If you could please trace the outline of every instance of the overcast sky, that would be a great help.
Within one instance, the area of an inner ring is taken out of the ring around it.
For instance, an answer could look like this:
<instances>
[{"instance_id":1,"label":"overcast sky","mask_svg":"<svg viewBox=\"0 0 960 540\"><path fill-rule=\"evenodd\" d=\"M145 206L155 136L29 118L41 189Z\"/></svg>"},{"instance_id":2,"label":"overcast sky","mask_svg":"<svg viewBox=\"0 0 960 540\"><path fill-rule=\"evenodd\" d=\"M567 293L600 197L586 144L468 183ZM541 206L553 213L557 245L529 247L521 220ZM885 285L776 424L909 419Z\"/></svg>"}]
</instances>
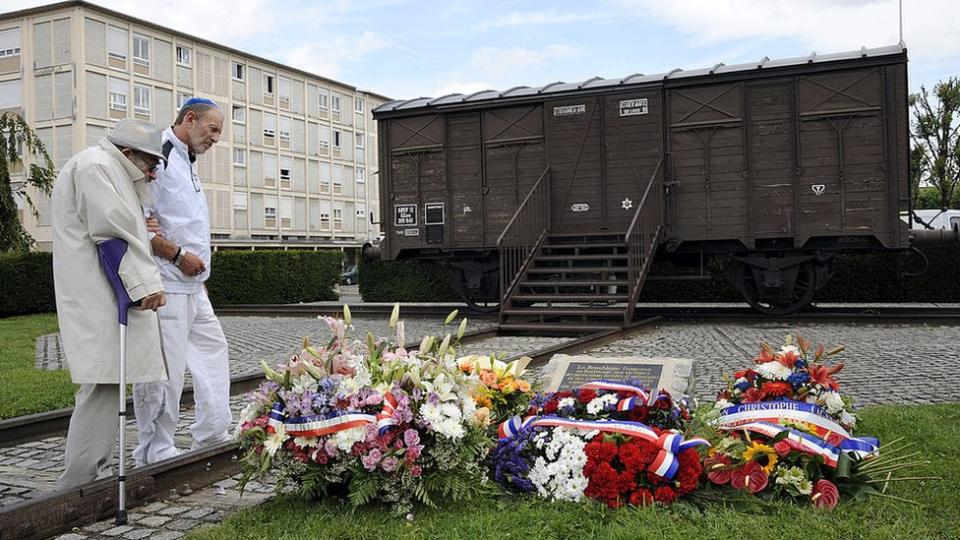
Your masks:
<instances>
[{"instance_id":1,"label":"overcast sky","mask_svg":"<svg viewBox=\"0 0 960 540\"><path fill-rule=\"evenodd\" d=\"M551 1L276 0L165 0L157 3L140 0L94 0L96 4L394 98L407 98L513 87L519 85L537 86L556 81L580 81L596 76L607 78L664 72L676 68L689 69L759 60L763 57L782 58L896 44L899 40L898 0L637 0ZM910 90L960 74L960 0L903 0L903 35L909 52ZM50 3L36 0L0 0L0 12Z\"/></svg>"}]
</instances>

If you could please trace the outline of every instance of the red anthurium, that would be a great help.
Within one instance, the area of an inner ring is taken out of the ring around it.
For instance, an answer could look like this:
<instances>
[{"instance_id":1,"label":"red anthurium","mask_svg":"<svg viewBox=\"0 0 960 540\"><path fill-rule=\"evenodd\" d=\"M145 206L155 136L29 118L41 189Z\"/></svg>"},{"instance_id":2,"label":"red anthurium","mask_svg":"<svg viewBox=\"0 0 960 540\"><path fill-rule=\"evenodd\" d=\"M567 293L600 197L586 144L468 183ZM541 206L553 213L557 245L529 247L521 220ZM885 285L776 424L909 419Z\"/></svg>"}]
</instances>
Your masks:
<instances>
[{"instance_id":1,"label":"red anthurium","mask_svg":"<svg viewBox=\"0 0 960 540\"><path fill-rule=\"evenodd\" d=\"M761 491L767 486L768 480L768 476L760 464L751 460L738 469L733 470L731 474L731 486L737 489L747 489L750 493L755 494Z\"/></svg>"},{"instance_id":2,"label":"red anthurium","mask_svg":"<svg viewBox=\"0 0 960 540\"><path fill-rule=\"evenodd\" d=\"M839 500L839 492L836 486L828 480L822 479L816 482L813 490L811 499L814 506L818 508L834 508L837 504Z\"/></svg>"}]
</instances>

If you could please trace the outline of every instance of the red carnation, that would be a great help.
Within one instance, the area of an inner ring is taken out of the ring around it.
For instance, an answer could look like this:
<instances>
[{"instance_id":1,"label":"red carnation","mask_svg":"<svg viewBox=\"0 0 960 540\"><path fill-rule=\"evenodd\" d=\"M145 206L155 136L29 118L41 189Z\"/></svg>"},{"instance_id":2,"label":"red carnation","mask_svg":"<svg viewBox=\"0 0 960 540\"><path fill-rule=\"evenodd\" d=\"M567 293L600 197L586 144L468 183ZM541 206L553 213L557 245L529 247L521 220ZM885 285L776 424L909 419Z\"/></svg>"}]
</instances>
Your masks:
<instances>
[{"instance_id":1,"label":"red carnation","mask_svg":"<svg viewBox=\"0 0 960 540\"><path fill-rule=\"evenodd\" d=\"M627 415L627 419L630 421L641 422L646 422L649 412L648 406L644 404L630 409Z\"/></svg>"},{"instance_id":2,"label":"red carnation","mask_svg":"<svg viewBox=\"0 0 960 540\"><path fill-rule=\"evenodd\" d=\"M636 506L648 506L654 502L654 497L650 490L645 488L641 488L631 493L629 500L630 504Z\"/></svg>"},{"instance_id":3,"label":"red carnation","mask_svg":"<svg viewBox=\"0 0 960 540\"><path fill-rule=\"evenodd\" d=\"M834 508L837 504L839 500L839 492L836 486L828 480L822 479L817 481L813 489L812 496L812 502L815 507L820 508Z\"/></svg>"},{"instance_id":4,"label":"red carnation","mask_svg":"<svg viewBox=\"0 0 960 540\"><path fill-rule=\"evenodd\" d=\"M747 489L750 493L755 494L761 491L767 486L768 480L768 476L760 464L754 461L749 461L741 467L732 471L731 476L731 486L737 489Z\"/></svg>"},{"instance_id":5,"label":"red carnation","mask_svg":"<svg viewBox=\"0 0 960 540\"><path fill-rule=\"evenodd\" d=\"M561 391L554 394L555 399L558 400L566 398L571 397L573 396L573 392L569 390L564 390L566 391Z\"/></svg>"},{"instance_id":6,"label":"red carnation","mask_svg":"<svg viewBox=\"0 0 960 540\"><path fill-rule=\"evenodd\" d=\"M655 489L654 494L654 500L664 505L672 504L677 499L677 494L675 490L668 486L662 486Z\"/></svg>"},{"instance_id":7,"label":"red carnation","mask_svg":"<svg viewBox=\"0 0 960 540\"><path fill-rule=\"evenodd\" d=\"M582 389L577 392L577 400L582 404L587 404L591 401L596 398L597 394L594 390L590 389Z\"/></svg>"},{"instance_id":8,"label":"red carnation","mask_svg":"<svg viewBox=\"0 0 960 540\"><path fill-rule=\"evenodd\" d=\"M552 399L545 404L543 408L543 412L547 414L552 414L556 412L558 404L558 400Z\"/></svg>"}]
</instances>

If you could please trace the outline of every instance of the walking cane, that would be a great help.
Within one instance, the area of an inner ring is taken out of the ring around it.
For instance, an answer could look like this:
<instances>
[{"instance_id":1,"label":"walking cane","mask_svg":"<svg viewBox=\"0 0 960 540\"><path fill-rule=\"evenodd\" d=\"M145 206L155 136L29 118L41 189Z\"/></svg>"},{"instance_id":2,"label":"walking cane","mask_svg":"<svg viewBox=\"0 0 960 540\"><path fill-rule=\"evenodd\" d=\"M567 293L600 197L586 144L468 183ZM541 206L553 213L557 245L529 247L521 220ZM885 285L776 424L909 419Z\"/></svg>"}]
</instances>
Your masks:
<instances>
[{"instance_id":1,"label":"walking cane","mask_svg":"<svg viewBox=\"0 0 960 540\"><path fill-rule=\"evenodd\" d=\"M119 266L128 246L127 242L121 239L114 238L97 243L100 265L116 296L118 311L118 318L120 335L119 370L120 399L119 404L119 467L118 482L119 486L118 507L116 518L116 525L123 525L127 523L125 483L126 479L125 470L125 448L126 398L125 394L126 334L129 308L139 303L131 300L119 276Z\"/></svg>"}]
</instances>

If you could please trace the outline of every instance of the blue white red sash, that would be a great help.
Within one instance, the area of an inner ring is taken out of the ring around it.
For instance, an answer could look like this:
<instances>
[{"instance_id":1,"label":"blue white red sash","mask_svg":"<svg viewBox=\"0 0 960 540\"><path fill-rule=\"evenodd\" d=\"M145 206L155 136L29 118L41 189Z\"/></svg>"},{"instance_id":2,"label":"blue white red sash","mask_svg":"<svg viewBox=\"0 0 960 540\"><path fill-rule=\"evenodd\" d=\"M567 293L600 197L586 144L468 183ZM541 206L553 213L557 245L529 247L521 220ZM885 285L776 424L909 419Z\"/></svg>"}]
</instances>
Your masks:
<instances>
[{"instance_id":1,"label":"blue white red sash","mask_svg":"<svg viewBox=\"0 0 960 540\"><path fill-rule=\"evenodd\" d=\"M275 403L269 415L268 422L268 428L275 432L281 425L290 437L319 437L342 431L375 423L381 432L398 423L391 417L398 403L392 393L388 392L384 395L383 408L377 415L355 412L338 413L332 416L312 415L289 419L283 403Z\"/></svg>"},{"instance_id":2,"label":"blue white red sash","mask_svg":"<svg viewBox=\"0 0 960 540\"><path fill-rule=\"evenodd\" d=\"M559 427L584 431L598 431L608 433L618 433L639 438L655 445L660 449L657 456L648 467L649 471L668 479L672 479L680 467L676 455L686 449L701 445L710 445L706 440L699 438L684 439L680 433L675 431L664 431L659 435L644 423L627 421L596 421L571 419L554 416L532 416L522 419L517 416L501 424L498 430L501 438L513 436L523 428L534 427Z\"/></svg>"},{"instance_id":3,"label":"blue white red sash","mask_svg":"<svg viewBox=\"0 0 960 540\"><path fill-rule=\"evenodd\" d=\"M765 423L780 425L785 421L803 423L812 426L817 432L817 439L835 448L852 453L862 458L877 452L879 448L879 441L872 437L854 437L835 421L830 416L823 408L815 404L789 400L772 400L729 407L723 410L720 417L714 422L717 428L726 430L739 429L748 424Z\"/></svg>"},{"instance_id":4,"label":"blue white red sash","mask_svg":"<svg viewBox=\"0 0 960 540\"><path fill-rule=\"evenodd\" d=\"M600 390L612 392L623 392L634 395L642 402L646 402L649 398L647 391L641 387L620 382L601 380L597 380L581 385L579 388L583 390L587 389L594 390Z\"/></svg>"}]
</instances>

